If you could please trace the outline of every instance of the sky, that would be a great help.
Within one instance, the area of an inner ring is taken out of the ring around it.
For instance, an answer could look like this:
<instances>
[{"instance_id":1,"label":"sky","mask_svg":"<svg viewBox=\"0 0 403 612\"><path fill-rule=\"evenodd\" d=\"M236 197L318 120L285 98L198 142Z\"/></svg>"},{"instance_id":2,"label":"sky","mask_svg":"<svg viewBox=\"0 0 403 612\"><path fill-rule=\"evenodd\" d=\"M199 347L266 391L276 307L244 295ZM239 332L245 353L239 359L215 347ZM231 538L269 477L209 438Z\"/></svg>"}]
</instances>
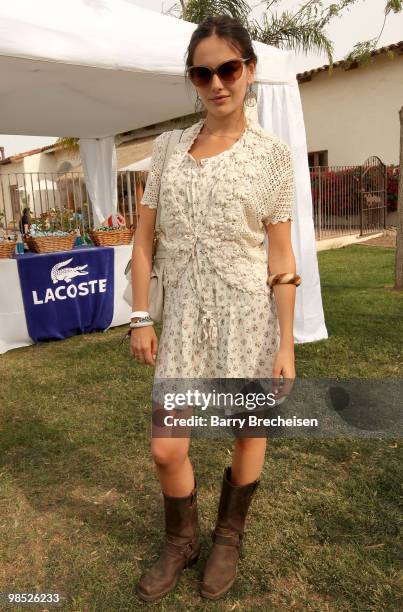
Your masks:
<instances>
[{"instance_id":1,"label":"sky","mask_svg":"<svg viewBox=\"0 0 403 612\"><path fill-rule=\"evenodd\" d=\"M353 47L356 42L378 37L383 22L386 0L359 0L356 5L343 12L342 17L333 19L326 29L328 37L333 41L334 47L333 55L335 61L342 59ZM30 136L0 135L0 146L5 146L5 157L54 143L57 138ZM385 27L377 46L380 47L403 40L403 13L397 15L390 13L386 21ZM297 73L329 63L326 55L310 54L306 55L299 52L296 56L296 67ZM167 12L170 7L179 4L179 0L125 0L141 7L159 12ZM293 13L303 4L302 0L282 0L276 7L277 14L287 10ZM260 2L256 0L250 0L249 3L253 10L252 15L259 22L265 10L266 2ZM323 4L327 6L336 0L323 0Z\"/></svg>"}]
</instances>

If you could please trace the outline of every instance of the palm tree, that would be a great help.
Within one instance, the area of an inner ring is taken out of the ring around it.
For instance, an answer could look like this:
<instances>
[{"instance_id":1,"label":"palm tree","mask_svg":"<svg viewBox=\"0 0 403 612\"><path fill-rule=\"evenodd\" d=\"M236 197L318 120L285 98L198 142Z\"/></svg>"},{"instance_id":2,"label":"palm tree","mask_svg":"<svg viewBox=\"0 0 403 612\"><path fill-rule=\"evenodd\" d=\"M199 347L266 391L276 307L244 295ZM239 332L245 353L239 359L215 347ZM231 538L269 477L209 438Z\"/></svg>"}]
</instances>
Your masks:
<instances>
[{"instance_id":1,"label":"palm tree","mask_svg":"<svg viewBox=\"0 0 403 612\"><path fill-rule=\"evenodd\" d=\"M61 137L57 139L56 144L57 144L66 151L66 153L70 155L74 158L79 158L79 147L78 142L79 138L73 137Z\"/></svg>"},{"instance_id":2,"label":"palm tree","mask_svg":"<svg viewBox=\"0 0 403 612\"><path fill-rule=\"evenodd\" d=\"M168 10L168 14L173 14L183 20L195 23L199 23L208 16L223 14L227 14L240 20L244 25L248 26L248 19L251 9L248 3L243 0L180 0L180 6L175 5Z\"/></svg>"},{"instance_id":3,"label":"palm tree","mask_svg":"<svg viewBox=\"0 0 403 612\"><path fill-rule=\"evenodd\" d=\"M250 18L252 7L243 0L179 0L179 4L174 4L166 13L194 23L199 23L208 16L226 14L239 19L248 29L252 39L279 48L293 50L304 53L312 52L327 53L330 72L333 66L333 44L325 32L325 28L331 20L341 16L342 12L358 2L358 0L340 0L324 8L321 0L308 0L294 12L284 11L279 14L273 10L282 0L266 0L255 5L256 7L265 3L266 7L262 24ZM375 49L383 31L386 19L390 12L399 13L403 8L403 0L386 0L384 21L380 32L378 36L370 40L357 43L344 59L346 67L353 62L364 63L369 62L371 51Z\"/></svg>"}]
</instances>

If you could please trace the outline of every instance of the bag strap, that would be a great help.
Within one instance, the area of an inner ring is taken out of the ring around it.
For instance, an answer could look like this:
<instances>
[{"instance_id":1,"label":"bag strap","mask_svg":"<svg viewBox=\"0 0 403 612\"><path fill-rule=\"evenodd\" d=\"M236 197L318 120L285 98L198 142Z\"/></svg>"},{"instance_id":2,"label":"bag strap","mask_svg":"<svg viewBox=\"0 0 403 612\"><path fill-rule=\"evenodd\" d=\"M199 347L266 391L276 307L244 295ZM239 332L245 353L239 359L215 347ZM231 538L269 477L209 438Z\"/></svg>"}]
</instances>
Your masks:
<instances>
[{"instance_id":1,"label":"bag strap","mask_svg":"<svg viewBox=\"0 0 403 612\"><path fill-rule=\"evenodd\" d=\"M172 130L166 147L165 156L160 176L161 177L168 162L169 158L175 147L180 141L184 131L184 129L175 129ZM160 227L160 220L161 206L160 200L158 200L156 220L155 223L155 231L159 231Z\"/></svg>"}]
</instances>

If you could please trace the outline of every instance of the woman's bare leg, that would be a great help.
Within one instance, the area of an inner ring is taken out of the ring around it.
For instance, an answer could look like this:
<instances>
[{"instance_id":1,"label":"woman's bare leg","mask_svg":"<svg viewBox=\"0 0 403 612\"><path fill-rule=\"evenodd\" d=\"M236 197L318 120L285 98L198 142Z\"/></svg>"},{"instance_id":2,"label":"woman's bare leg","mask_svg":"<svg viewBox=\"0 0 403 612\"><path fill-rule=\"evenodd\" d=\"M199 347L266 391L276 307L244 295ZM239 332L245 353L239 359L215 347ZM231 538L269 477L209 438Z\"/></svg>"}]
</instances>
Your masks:
<instances>
[{"instance_id":1,"label":"woman's bare leg","mask_svg":"<svg viewBox=\"0 0 403 612\"><path fill-rule=\"evenodd\" d=\"M233 484L240 485L249 483L260 477L264 462L267 440L265 436L260 438L235 438L235 447L232 459L231 479Z\"/></svg>"},{"instance_id":2,"label":"woman's bare leg","mask_svg":"<svg viewBox=\"0 0 403 612\"><path fill-rule=\"evenodd\" d=\"M193 468L188 455L190 444L190 435L191 428L183 426L172 427L164 426L160 417L157 423L157 419L153 419L153 436L151 442L151 451L162 490L166 495L178 497L188 496L193 489L195 481ZM194 410L188 408L184 410L172 411L172 415L176 417L185 418L190 417ZM175 437L175 433L181 437Z\"/></svg>"},{"instance_id":3,"label":"woman's bare leg","mask_svg":"<svg viewBox=\"0 0 403 612\"><path fill-rule=\"evenodd\" d=\"M190 440L184 438L158 439L154 438L152 441L152 447L151 449L157 472L161 487L164 493L170 496L182 497L187 495L194 489L194 475L192 466L188 454L189 444Z\"/></svg>"}]
</instances>

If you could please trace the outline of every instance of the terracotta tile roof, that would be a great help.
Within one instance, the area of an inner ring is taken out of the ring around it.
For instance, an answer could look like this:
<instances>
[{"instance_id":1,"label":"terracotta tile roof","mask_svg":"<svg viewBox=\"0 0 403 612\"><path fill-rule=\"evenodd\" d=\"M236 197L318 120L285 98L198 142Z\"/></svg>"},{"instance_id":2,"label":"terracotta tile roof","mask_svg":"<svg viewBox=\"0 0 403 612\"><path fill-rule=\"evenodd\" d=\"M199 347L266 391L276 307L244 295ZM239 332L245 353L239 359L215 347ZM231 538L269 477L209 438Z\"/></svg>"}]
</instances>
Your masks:
<instances>
[{"instance_id":1,"label":"terracotta tile roof","mask_svg":"<svg viewBox=\"0 0 403 612\"><path fill-rule=\"evenodd\" d=\"M43 147L28 151L4 158L4 159L0 160L0 164L3 164L21 161L23 158L40 153L45 151L49 151L52 149L58 150L61 147L55 143L54 144L48 145Z\"/></svg>"},{"instance_id":2,"label":"terracotta tile roof","mask_svg":"<svg viewBox=\"0 0 403 612\"><path fill-rule=\"evenodd\" d=\"M379 55L391 52L394 52L398 55L403 55L403 40L374 50L369 54L372 56ZM327 71L329 68L329 64L306 71L297 74L296 77L299 82L302 82L311 80L312 76L317 73ZM344 63L344 60L340 60L333 63L333 68L339 67L343 67ZM349 68L354 68L358 67L358 62L353 62Z\"/></svg>"}]
</instances>

